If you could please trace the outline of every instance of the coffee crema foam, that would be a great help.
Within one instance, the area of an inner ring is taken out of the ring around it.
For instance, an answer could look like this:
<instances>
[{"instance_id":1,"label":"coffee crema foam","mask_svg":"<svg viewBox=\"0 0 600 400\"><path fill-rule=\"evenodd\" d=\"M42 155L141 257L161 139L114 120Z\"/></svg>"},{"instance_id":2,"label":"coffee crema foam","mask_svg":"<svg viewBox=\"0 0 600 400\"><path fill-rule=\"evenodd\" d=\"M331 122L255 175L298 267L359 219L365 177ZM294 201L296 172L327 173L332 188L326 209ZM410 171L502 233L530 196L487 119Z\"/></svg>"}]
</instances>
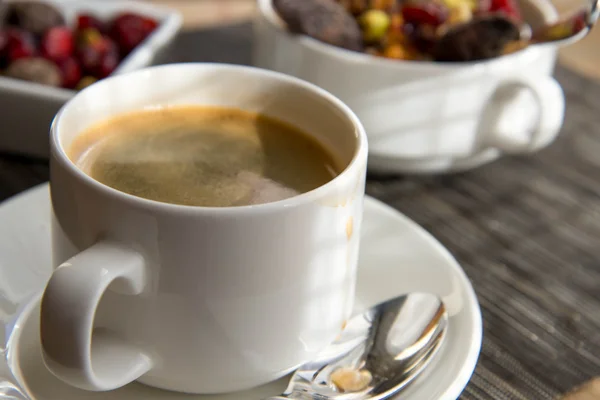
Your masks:
<instances>
[{"instance_id":1,"label":"coffee crema foam","mask_svg":"<svg viewBox=\"0 0 600 400\"><path fill-rule=\"evenodd\" d=\"M341 163L316 139L294 127L266 116L237 109L201 106L177 106L137 111L117 116L93 125L75 138L68 151L68 156L83 171L94 179L117 190L136 196L167 203L196 206L217 207L239 206L266 203L284 199L312 190L327 183L342 171Z\"/></svg>"}]
</instances>

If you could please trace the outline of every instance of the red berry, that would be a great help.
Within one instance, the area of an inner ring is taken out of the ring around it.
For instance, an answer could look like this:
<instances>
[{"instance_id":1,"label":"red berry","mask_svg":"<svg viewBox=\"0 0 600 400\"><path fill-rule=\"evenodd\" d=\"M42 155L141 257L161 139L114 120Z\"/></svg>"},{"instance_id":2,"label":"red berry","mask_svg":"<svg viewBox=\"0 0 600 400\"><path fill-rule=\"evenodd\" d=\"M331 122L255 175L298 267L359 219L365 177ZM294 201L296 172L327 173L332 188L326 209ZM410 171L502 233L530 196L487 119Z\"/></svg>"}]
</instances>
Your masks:
<instances>
[{"instance_id":1,"label":"red berry","mask_svg":"<svg viewBox=\"0 0 600 400\"><path fill-rule=\"evenodd\" d=\"M421 5L415 6L405 6L402 10L402 16L406 22L418 26L422 24L438 26L444 23L448 17L448 9L444 6L440 4L431 2L428 2Z\"/></svg>"},{"instance_id":2,"label":"red berry","mask_svg":"<svg viewBox=\"0 0 600 400\"><path fill-rule=\"evenodd\" d=\"M120 61L118 48L114 42L107 37L101 37L100 39L89 42L80 47L78 51L78 56L85 73L98 78L104 78L114 71Z\"/></svg>"},{"instance_id":3,"label":"red berry","mask_svg":"<svg viewBox=\"0 0 600 400\"><path fill-rule=\"evenodd\" d=\"M118 48L114 42L108 41L108 45L106 50L104 52L97 70L95 76L100 79L104 78L108 76L116 69L118 65L120 60Z\"/></svg>"},{"instance_id":4,"label":"red berry","mask_svg":"<svg viewBox=\"0 0 600 400\"><path fill-rule=\"evenodd\" d=\"M96 46L85 46L78 49L78 58L85 72L92 75L94 70L95 71L100 63L102 58L102 51Z\"/></svg>"},{"instance_id":5,"label":"red berry","mask_svg":"<svg viewBox=\"0 0 600 400\"><path fill-rule=\"evenodd\" d=\"M82 76L82 72L81 67L78 61L74 57L70 57L65 59L58 62L58 67L60 68L62 79L62 87L71 89L76 87L80 80Z\"/></svg>"},{"instance_id":6,"label":"red berry","mask_svg":"<svg viewBox=\"0 0 600 400\"><path fill-rule=\"evenodd\" d=\"M8 43L7 50L8 60L11 62L21 58L26 58L33 57L36 53L35 38L32 33L15 28L12 28L7 31Z\"/></svg>"},{"instance_id":7,"label":"red berry","mask_svg":"<svg viewBox=\"0 0 600 400\"><path fill-rule=\"evenodd\" d=\"M122 14L113 20L111 31L111 37L118 43L122 55L125 55L129 53L138 45L156 28L157 24L154 20L133 14Z\"/></svg>"},{"instance_id":8,"label":"red berry","mask_svg":"<svg viewBox=\"0 0 600 400\"><path fill-rule=\"evenodd\" d=\"M579 32L586 28L587 24L587 18L588 20L587 14L587 10L582 12L581 12L574 18L572 28L574 33L575 32Z\"/></svg>"},{"instance_id":9,"label":"red berry","mask_svg":"<svg viewBox=\"0 0 600 400\"><path fill-rule=\"evenodd\" d=\"M146 32L146 35L148 35L155 30L158 25L157 21L153 19L149 18L143 18L142 22L144 31Z\"/></svg>"},{"instance_id":10,"label":"red berry","mask_svg":"<svg viewBox=\"0 0 600 400\"><path fill-rule=\"evenodd\" d=\"M77 18L77 29L80 30L91 28L95 29L103 33L105 28L103 22L96 17L92 15L88 14L80 14Z\"/></svg>"},{"instance_id":11,"label":"red berry","mask_svg":"<svg viewBox=\"0 0 600 400\"><path fill-rule=\"evenodd\" d=\"M522 20L519 7L516 0L491 0L489 6L489 10L483 10L489 13L501 13L505 15L518 21Z\"/></svg>"},{"instance_id":12,"label":"red berry","mask_svg":"<svg viewBox=\"0 0 600 400\"><path fill-rule=\"evenodd\" d=\"M47 31L42 39L41 48L42 53L46 58L56 62L70 57L74 51L74 40L73 35L70 29L66 27L53 27Z\"/></svg>"}]
</instances>

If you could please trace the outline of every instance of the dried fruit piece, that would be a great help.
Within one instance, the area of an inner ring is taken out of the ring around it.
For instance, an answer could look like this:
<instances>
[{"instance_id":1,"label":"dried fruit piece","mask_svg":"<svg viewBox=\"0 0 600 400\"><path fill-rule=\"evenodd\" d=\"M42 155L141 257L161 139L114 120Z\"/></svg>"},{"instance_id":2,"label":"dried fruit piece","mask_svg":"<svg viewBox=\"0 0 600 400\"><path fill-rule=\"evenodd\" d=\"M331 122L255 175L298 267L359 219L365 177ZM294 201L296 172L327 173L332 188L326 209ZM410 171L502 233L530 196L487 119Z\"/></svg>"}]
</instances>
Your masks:
<instances>
[{"instance_id":1,"label":"dried fruit piece","mask_svg":"<svg viewBox=\"0 0 600 400\"><path fill-rule=\"evenodd\" d=\"M96 44L102 40L103 36L101 32L95 28L88 28L78 31L77 36L77 47L83 47Z\"/></svg>"},{"instance_id":2,"label":"dried fruit piece","mask_svg":"<svg viewBox=\"0 0 600 400\"><path fill-rule=\"evenodd\" d=\"M42 54L47 58L56 62L69 58L74 53L74 41L72 31L67 27L54 27L47 31L42 40L41 47Z\"/></svg>"},{"instance_id":3,"label":"dried fruit piece","mask_svg":"<svg viewBox=\"0 0 600 400\"><path fill-rule=\"evenodd\" d=\"M40 36L49 29L56 26L65 25L65 19L61 12L55 7L49 3L45 2L28 0L29 1L16 2L10 3L6 12L6 21L8 25L15 26Z\"/></svg>"},{"instance_id":4,"label":"dried fruit piece","mask_svg":"<svg viewBox=\"0 0 600 400\"><path fill-rule=\"evenodd\" d=\"M411 23L415 25L427 24L426 25L438 26L442 24L447 20L449 12L447 7L441 4L433 2L429 2L418 5L413 5L402 7L402 14L404 19L407 23Z\"/></svg>"},{"instance_id":5,"label":"dried fruit piece","mask_svg":"<svg viewBox=\"0 0 600 400\"><path fill-rule=\"evenodd\" d=\"M384 57L393 59L402 60L407 60L411 58L411 57L409 53L405 47L400 44L394 44L389 46L385 49L385 50L383 54Z\"/></svg>"},{"instance_id":6,"label":"dried fruit piece","mask_svg":"<svg viewBox=\"0 0 600 400\"><path fill-rule=\"evenodd\" d=\"M69 57L57 63L58 66L61 72L62 82L61 86L70 89L75 88L81 79L82 73L81 67L78 61L73 57Z\"/></svg>"},{"instance_id":7,"label":"dried fruit piece","mask_svg":"<svg viewBox=\"0 0 600 400\"><path fill-rule=\"evenodd\" d=\"M91 28L103 33L105 29L104 23L94 16L89 14L80 14L77 18L77 30L81 31L86 29Z\"/></svg>"},{"instance_id":8,"label":"dried fruit piece","mask_svg":"<svg viewBox=\"0 0 600 400\"><path fill-rule=\"evenodd\" d=\"M290 31L307 35L321 41L335 46L358 51L363 49L362 33L358 23L346 9L340 4L330 0L274 0L274 6L281 17L287 24Z\"/></svg>"},{"instance_id":9,"label":"dried fruit piece","mask_svg":"<svg viewBox=\"0 0 600 400\"><path fill-rule=\"evenodd\" d=\"M429 55L439 38L438 31L441 27L436 27L432 25L423 24L421 25L413 26L412 30L409 34L411 44L420 52Z\"/></svg>"},{"instance_id":10,"label":"dried fruit piece","mask_svg":"<svg viewBox=\"0 0 600 400\"><path fill-rule=\"evenodd\" d=\"M448 31L436 44L433 49L432 54L436 61L458 62L463 61L474 61L497 57L502 55L505 47L508 43L519 39L520 35L519 29L513 22L506 18L501 16L490 16L492 17L478 18L473 20L469 23L457 26Z\"/></svg>"},{"instance_id":11,"label":"dried fruit piece","mask_svg":"<svg viewBox=\"0 0 600 400\"><path fill-rule=\"evenodd\" d=\"M467 6L471 11L475 11L478 8L479 4L478 0L443 0L443 3L450 9L458 8Z\"/></svg>"},{"instance_id":12,"label":"dried fruit piece","mask_svg":"<svg viewBox=\"0 0 600 400\"><path fill-rule=\"evenodd\" d=\"M373 378L371 373L367 370L364 369L360 370L348 367L342 367L335 370L331 375L332 382L341 392L346 393L356 392L366 389L371 382Z\"/></svg>"},{"instance_id":13,"label":"dried fruit piece","mask_svg":"<svg viewBox=\"0 0 600 400\"><path fill-rule=\"evenodd\" d=\"M521 50L527 47L530 43L528 40L518 40L516 41L512 41L506 44L502 52L502 55L505 55L513 53Z\"/></svg>"},{"instance_id":14,"label":"dried fruit piece","mask_svg":"<svg viewBox=\"0 0 600 400\"><path fill-rule=\"evenodd\" d=\"M61 73L58 67L52 62L40 57L34 57L32 58L22 58L15 61L10 64L6 71L6 75L10 77L39 83L57 87L61 85L62 81Z\"/></svg>"},{"instance_id":15,"label":"dried fruit piece","mask_svg":"<svg viewBox=\"0 0 600 400\"><path fill-rule=\"evenodd\" d=\"M392 21L386 12L379 10L373 9L366 12L360 17L359 22L363 31L363 37L366 42L373 42L382 39L387 32Z\"/></svg>"},{"instance_id":16,"label":"dried fruit piece","mask_svg":"<svg viewBox=\"0 0 600 400\"><path fill-rule=\"evenodd\" d=\"M8 62L12 62L18 59L32 57L37 53L34 36L30 32L16 28L11 28L7 30L8 45L7 43L7 56Z\"/></svg>"},{"instance_id":17,"label":"dried fruit piece","mask_svg":"<svg viewBox=\"0 0 600 400\"><path fill-rule=\"evenodd\" d=\"M97 79L91 76L84 76L77 85L76 88L76 90L81 90L91 85L97 81Z\"/></svg>"},{"instance_id":18,"label":"dried fruit piece","mask_svg":"<svg viewBox=\"0 0 600 400\"><path fill-rule=\"evenodd\" d=\"M447 21L445 22L449 25L456 25L466 23L473 19L473 10L470 4L466 2L461 2L457 6L450 9L450 13Z\"/></svg>"},{"instance_id":19,"label":"dried fruit piece","mask_svg":"<svg viewBox=\"0 0 600 400\"><path fill-rule=\"evenodd\" d=\"M157 26L157 22L155 20L137 15L127 13L129 14L122 14L113 20L110 33L111 38L118 44L121 53L124 57L128 54L146 38Z\"/></svg>"}]
</instances>

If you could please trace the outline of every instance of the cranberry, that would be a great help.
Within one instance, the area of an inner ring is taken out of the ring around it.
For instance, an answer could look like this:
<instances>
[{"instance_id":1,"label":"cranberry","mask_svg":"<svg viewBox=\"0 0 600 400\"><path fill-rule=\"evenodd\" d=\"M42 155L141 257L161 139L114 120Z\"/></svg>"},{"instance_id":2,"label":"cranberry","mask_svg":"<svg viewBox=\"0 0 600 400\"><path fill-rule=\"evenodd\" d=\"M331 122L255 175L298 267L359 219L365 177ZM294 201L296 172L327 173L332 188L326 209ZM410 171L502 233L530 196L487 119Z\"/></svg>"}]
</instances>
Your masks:
<instances>
[{"instance_id":1,"label":"cranberry","mask_svg":"<svg viewBox=\"0 0 600 400\"><path fill-rule=\"evenodd\" d=\"M7 31L8 41L8 60L11 62L21 58L26 58L33 57L36 53L35 38L32 33L16 28L12 28Z\"/></svg>"},{"instance_id":2,"label":"cranberry","mask_svg":"<svg viewBox=\"0 0 600 400\"><path fill-rule=\"evenodd\" d=\"M108 37L101 37L97 40L85 43L78 49L78 55L82 66L86 74L99 78L103 78L109 75L117 66L119 62L119 53L118 48L114 42Z\"/></svg>"},{"instance_id":3,"label":"cranberry","mask_svg":"<svg viewBox=\"0 0 600 400\"><path fill-rule=\"evenodd\" d=\"M80 30L91 28L98 30L100 32L104 32L105 28L103 22L96 17L92 15L88 14L80 14L77 18L77 29Z\"/></svg>"},{"instance_id":4,"label":"cranberry","mask_svg":"<svg viewBox=\"0 0 600 400\"><path fill-rule=\"evenodd\" d=\"M123 14L114 19L111 29L111 36L119 46L122 55L126 55L132 51L139 44L156 28L157 24L154 20L133 14Z\"/></svg>"},{"instance_id":5,"label":"cranberry","mask_svg":"<svg viewBox=\"0 0 600 400\"><path fill-rule=\"evenodd\" d=\"M80 80L82 76L82 72L81 67L79 63L75 58L71 56L58 62L57 64L60 69L62 78L62 87L71 89L76 87Z\"/></svg>"},{"instance_id":6,"label":"cranberry","mask_svg":"<svg viewBox=\"0 0 600 400\"><path fill-rule=\"evenodd\" d=\"M78 58L85 72L92 74L97 68L101 61L102 57L102 50L97 46L86 46L78 49Z\"/></svg>"},{"instance_id":7,"label":"cranberry","mask_svg":"<svg viewBox=\"0 0 600 400\"><path fill-rule=\"evenodd\" d=\"M429 2L424 4L407 6L403 7L402 11L402 15L405 21L418 26L423 24L435 26L438 26L444 23L448 17L448 9L444 6L437 3Z\"/></svg>"},{"instance_id":8,"label":"cranberry","mask_svg":"<svg viewBox=\"0 0 600 400\"><path fill-rule=\"evenodd\" d=\"M90 73L95 70L100 63L103 54L107 47L106 42L109 39L103 36L99 31L94 28L88 28L78 32L77 49L77 55L82 66L85 71Z\"/></svg>"},{"instance_id":9,"label":"cranberry","mask_svg":"<svg viewBox=\"0 0 600 400\"><path fill-rule=\"evenodd\" d=\"M41 46L41 50L44 57L56 62L70 57L74 51L74 40L73 35L70 29L66 27L54 27L47 31L42 39Z\"/></svg>"},{"instance_id":10,"label":"cranberry","mask_svg":"<svg viewBox=\"0 0 600 400\"><path fill-rule=\"evenodd\" d=\"M516 0L491 0L490 3L488 13L501 13L515 20L519 21L521 20L521 16L518 4L517 4Z\"/></svg>"},{"instance_id":11,"label":"cranberry","mask_svg":"<svg viewBox=\"0 0 600 400\"><path fill-rule=\"evenodd\" d=\"M114 42L109 41L106 49L102 56L101 60L95 75L98 78L104 78L110 75L117 67L120 61L119 52L118 48Z\"/></svg>"},{"instance_id":12,"label":"cranberry","mask_svg":"<svg viewBox=\"0 0 600 400\"><path fill-rule=\"evenodd\" d=\"M572 27L574 34L575 32L579 32L587 27L587 11L584 11L575 17Z\"/></svg>"},{"instance_id":13,"label":"cranberry","mask_svg":"<svg viewBox=\"0 0 600 400\"><path fill-rule=\"evenodd\" d=\"M146 36L153 32L159 24L154 19L148 18L143 18L142 21L142 25L144 30L146 34Z\"/></svg>"}]
</instances>

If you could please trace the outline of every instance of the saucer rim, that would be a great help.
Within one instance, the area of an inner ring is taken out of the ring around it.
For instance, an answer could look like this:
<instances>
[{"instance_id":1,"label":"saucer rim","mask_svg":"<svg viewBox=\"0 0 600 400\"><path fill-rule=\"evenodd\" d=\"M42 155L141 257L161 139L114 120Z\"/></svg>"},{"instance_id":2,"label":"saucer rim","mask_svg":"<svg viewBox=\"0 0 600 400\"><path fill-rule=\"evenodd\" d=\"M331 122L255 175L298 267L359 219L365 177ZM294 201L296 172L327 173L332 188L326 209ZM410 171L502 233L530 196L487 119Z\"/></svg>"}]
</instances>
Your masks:
<instances>
[{"instance_id":1,"label":"saucer rim","mask_svg":"<svg viewBox=\"0 0 600 400\"><path fill-rule=\"evenodd\" d=\"M473 337L465 361L461 366L459 375L448 388L439 400L457 400L469 382L476 368L481 350L483 338L483 324L481 310L477 296L471 282L462 267L446 247L424 228L403 213L378 199L367 195L365 198L365 210L367 202L372 203L372 207L379 209L379 212L386 213L391 217L400 220L412 229L415 234L417 234L441 255L447 262L446 268L452 269L456 276L460 276L461 284L461 292L469 300L461 312L465 312L467 308L471 308L471 322L473 326ZM451 391L455 387L456 391Z\"/></svg>"},{"instance_id":2,"label":"saucer rim","mask_svg":"<svg viewBox=\"0 0 600 400\"><path fill-rule=\"evenodd\" d=\"M474 289L464 270L447 248L426 230L401 212L386 204L370 196L365 196L365 211L371 207L373 213L383 214L391 219L395 219L396 223L403 224L413 235L417 235L433 250L446 261L444 268L452 270L452 274L459 277L461 296L466 300L465 305L460 313L468 312L470 316L471 332L471 340L464 360L455 379L445 388L439 400L456 400L467 385L475 370L480 354L483 336L483 326L480 306ZM22 325L18 322L26 320L37 305L41 296L41 290L34 292L33 296L20 306L20 310L15 317L15 325L10 335L8 344L13 350L15 362L18 363L19 339L22 335ZM25 197L32 196L41 191L49 191L49 183L43 183L18 194L0 203L0 210L20 201ZM21 387L31 396L31 391L22 375L22 369L17 366L8 364L10 368Z\"/></svg>"},{"instance_id":3,"label":"saucer rim","mask_svg":"<svg viewBox=\"0 0 600 400\"><path fill-rule=\"evenodd\" d=\"M469 155L457 157L447 156L445 155L416 157L407 157L400 155L390 155L379 153L375 151L369 151L368 167L373 173L388 174L395 174L400 173L404 174L417 175L449 174L465 172L485 165L495 161L502 157L503 153L499 150L494 148L488 148L483 150Z\"/></svg>"}]
</instances>

